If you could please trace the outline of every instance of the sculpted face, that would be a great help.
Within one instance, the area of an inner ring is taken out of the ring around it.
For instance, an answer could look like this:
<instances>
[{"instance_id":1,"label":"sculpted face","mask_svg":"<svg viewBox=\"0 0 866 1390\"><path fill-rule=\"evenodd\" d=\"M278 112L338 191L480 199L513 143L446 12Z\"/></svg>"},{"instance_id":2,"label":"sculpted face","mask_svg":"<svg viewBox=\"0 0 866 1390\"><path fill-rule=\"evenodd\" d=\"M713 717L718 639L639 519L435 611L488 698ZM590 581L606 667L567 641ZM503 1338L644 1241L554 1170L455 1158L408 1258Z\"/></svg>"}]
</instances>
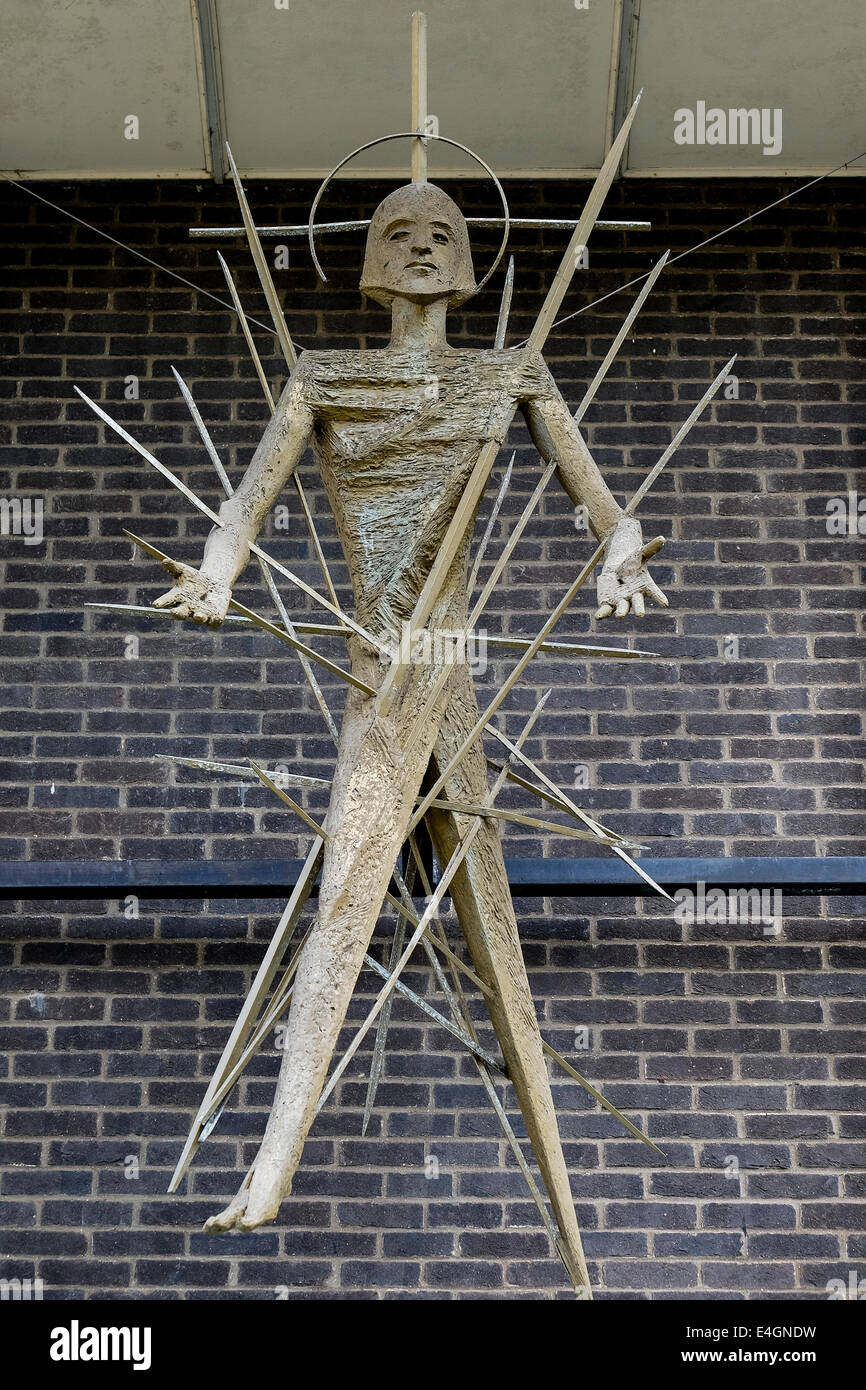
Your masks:
<instances>
[{"instance_id":1,"label":"sculpted face","mask_svg":"<svg viewBox=\"0 0 866 1390\"><path fill-rule=\"evenodd\" d=\"M365 294L386 305L397 295L422 304L446 297L451 305L461 303L475 291L475 284L465 220L454 202L438 187L426 183L408 185L389 195L377 208L369 228L365 260L360 287Z\"/></svg>"}]
</instances>

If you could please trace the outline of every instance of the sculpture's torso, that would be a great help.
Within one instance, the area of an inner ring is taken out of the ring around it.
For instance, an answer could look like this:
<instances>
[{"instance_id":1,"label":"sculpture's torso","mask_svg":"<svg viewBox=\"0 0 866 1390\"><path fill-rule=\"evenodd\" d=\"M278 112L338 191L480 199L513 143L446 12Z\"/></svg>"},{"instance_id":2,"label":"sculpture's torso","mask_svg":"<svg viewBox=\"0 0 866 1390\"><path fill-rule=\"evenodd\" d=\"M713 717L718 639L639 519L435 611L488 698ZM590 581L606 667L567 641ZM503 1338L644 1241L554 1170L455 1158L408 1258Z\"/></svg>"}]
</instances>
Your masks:
<instances>
[{"instance_id":1,"label":"sculpture's torso","mask_svg":"<svg viewBox=\"0 0 866 1390\"><path fill-rule=\"evenodd\" d=\"M314 447L350 569L359 621L378 631L408 619L484 441L508 426L514 406L556 390L541 357L524 352L443 348L424 354L388 350L305 352L299 365L304 399L314 413Z\"/></svg>"}]
</instances>

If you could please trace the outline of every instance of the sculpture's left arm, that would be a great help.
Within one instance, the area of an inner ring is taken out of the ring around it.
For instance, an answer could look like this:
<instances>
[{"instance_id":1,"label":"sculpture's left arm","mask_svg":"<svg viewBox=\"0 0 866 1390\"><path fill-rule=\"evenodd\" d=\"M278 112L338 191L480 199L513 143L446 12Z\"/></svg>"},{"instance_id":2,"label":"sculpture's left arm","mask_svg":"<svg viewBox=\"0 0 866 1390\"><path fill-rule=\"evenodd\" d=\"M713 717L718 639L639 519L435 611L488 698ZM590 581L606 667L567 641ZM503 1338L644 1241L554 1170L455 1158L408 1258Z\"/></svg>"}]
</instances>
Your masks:
<instances>
[{"instance_id":1,"label":"sculpture's left arm","mask_svg":"<svg viewBox=\"0 0 866 1390\"><path fill-rule=\"evenodd\" d=\"M613 613L620 619L632 611L637 616L644 616L646 595L665 608L669 603L646 569L646 560L661 547L661 537L644 546L640 523L618 505L592 457L574 419L546 367L537 358L533 375L541 377L541 389L532 390L520 403L534 442L543 458L556 460L558 479L575 505L585 507L591 531L606 547L604 563L597 583L598 607L596 618L604 618Z\"/></svg>"}]
</instances>

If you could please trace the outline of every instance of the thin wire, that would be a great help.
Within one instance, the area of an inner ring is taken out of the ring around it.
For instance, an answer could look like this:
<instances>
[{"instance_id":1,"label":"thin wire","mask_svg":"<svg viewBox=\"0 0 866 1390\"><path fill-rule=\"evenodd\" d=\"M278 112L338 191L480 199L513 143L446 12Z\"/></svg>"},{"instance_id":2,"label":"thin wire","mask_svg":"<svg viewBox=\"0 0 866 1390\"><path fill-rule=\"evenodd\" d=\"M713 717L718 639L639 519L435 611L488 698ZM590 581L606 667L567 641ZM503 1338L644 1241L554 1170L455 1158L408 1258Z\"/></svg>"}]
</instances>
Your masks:
<instances>
[{"instance_id":1,"label":"thin wire","mask_svg":"<svg viewBox=\"0 0 866 1390\"><path fill-rule=\"evenodd\" d=\"M669 259L668 266L699 250L794 197L827 178L866 157L866 149L855 157L851 158L771 203L750 214L728 227ZM642 283L653 272L649 271L621 285L553 323L551 331L592 308L598 306L622 291ZM524 346L529 339L525 339L512 345L512 350Z\"/></svg>"},{"instance_id":2,"label":"thin wire","mask_svg":"<svg viewBox=\"0 0 866 1390\"><path fill-rule=\"evenodd\" d=\"M139 251L129 246L100 228L92 225L66 209L52 202L29 187L11 178L3 172L2 178L12 185L56 211L157 269L234 313L235 311L233 304L202 288L178 273L171 270ZM275 330L270 326L247 315L247 320L275 337Z\"/></svg>"}]
</instances>

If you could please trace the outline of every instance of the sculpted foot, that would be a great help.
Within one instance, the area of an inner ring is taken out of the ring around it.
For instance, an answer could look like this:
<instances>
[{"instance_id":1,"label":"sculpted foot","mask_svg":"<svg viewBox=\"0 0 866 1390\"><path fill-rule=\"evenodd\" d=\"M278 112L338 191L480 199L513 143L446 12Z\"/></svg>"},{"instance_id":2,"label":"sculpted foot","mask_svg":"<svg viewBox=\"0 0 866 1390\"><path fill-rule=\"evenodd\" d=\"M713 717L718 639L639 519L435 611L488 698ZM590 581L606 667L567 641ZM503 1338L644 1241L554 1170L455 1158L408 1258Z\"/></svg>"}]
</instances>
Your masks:
<instances>
[{"instance_id":1,"label":"sculpted foot","mask_svg":"<svg viewBox=\"0 0 866 1390\"><path fill-rule=\"evenodd\" d=\"M245 1229L241 1224L241 1220L246 1210L252 1174L248 1174L236 1195L225 1209L205 1222L204 1231L212 1233L226 1232L234 1229Z\"/></svg>"},{"instance_id":2,"label":"sculpted foot","mask_svg":"<svg viewBox=\"0 0 866 1390\"><path fill-rule=\"evenodd\" d=\"M291 1182L284 1184L279 1175L265 1167L254 1172L242 1213L237 1220L238 1229L247 1231L272 1221L276 1218L283 1198L289 1195L291 1188Z\"/></svg>"},{"instance_id":3,"label":"sculpted foot","mask_svg":"<svg viewBox=\"0 0 866 1390\"><path fill-rule=\"evenodd\" d=\"M223 1211L208 1219L204 1228L207 1232L220 1233L232 1230L250 1231L275 1219L284 1196L290 1193L291 1181L284 1185L279 1175L264 1166L261 1170L254 1168L247 1176L237 1194Z\"/></svg>"}]
</instances>

